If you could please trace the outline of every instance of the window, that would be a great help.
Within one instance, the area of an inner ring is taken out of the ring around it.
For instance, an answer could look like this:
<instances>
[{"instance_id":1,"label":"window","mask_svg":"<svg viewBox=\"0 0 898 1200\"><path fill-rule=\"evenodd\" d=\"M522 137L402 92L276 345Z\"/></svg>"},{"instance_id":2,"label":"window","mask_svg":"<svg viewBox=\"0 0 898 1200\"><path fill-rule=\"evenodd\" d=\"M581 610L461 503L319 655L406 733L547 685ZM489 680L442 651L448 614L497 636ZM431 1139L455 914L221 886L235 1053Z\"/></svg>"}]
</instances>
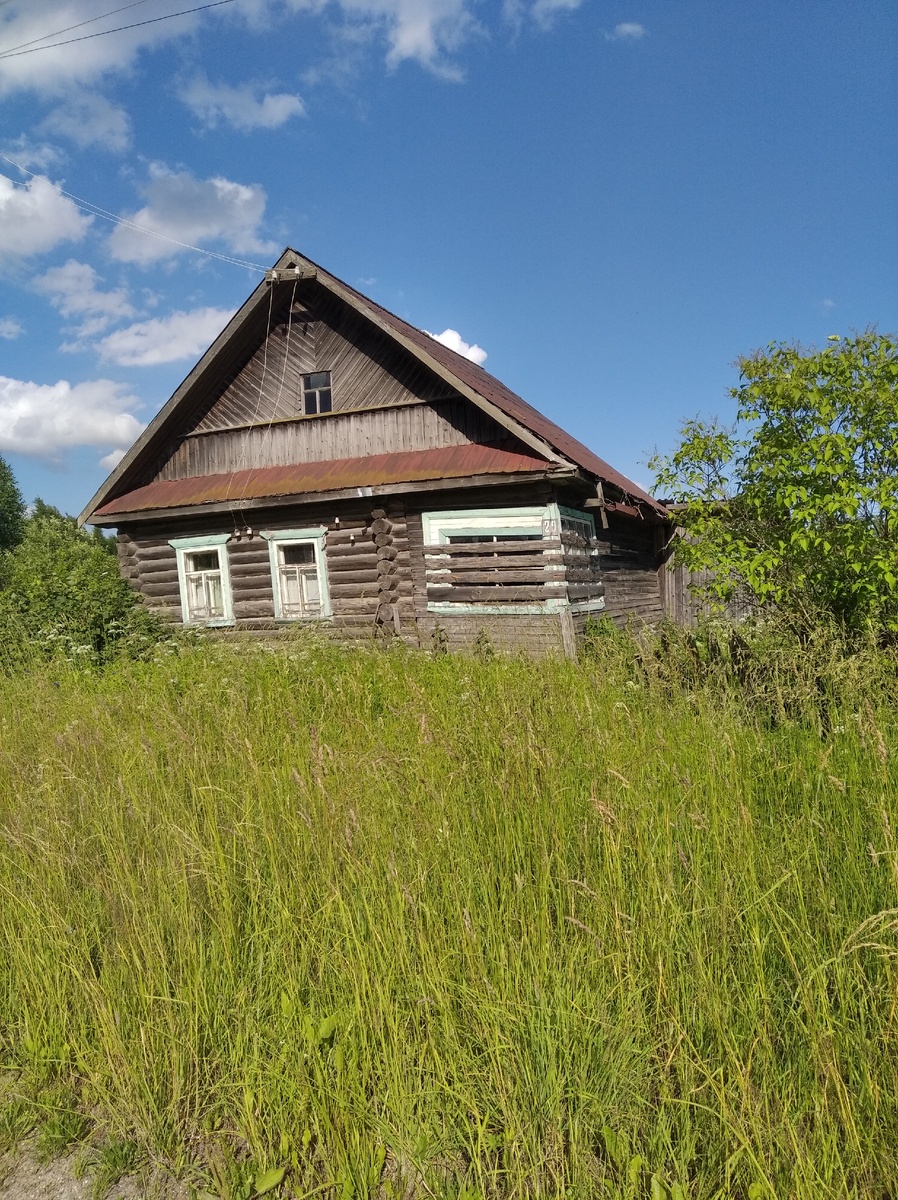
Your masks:
<instances>
[{"instance_id":1,"label":"window","mask_svg":"<svg viewBox=\"0 0 898 1200\"><path fill-rule=\"evenodd\" d=\"M226 544L230 534L171 539L169 543L176 551L183 623L188 624L227 625L234 622Z\"/></svg>"},{"instance_id":2,"label":"window","mask_svg":"<svg viewBox=\"0 0 898 1200\"><path fill-rule=\"evenodd\" d=\"M429 612L527 613L552 611L563 599L564 584L557 528L548 529L547 520L556 511L553 506L543 506L427 513L423 514L424 550Z\"/></svg>"},{"instance_id":3,"label":"window","mask_svg":"<svg viewBox=\"0 0 898 1200\"><path fill-rule=\"evenodd\" d=\"M317 415L330 412L332 408L331 371L321 371L302 376L303 407L304 416Z\"/></svg>"},{"instance_id":4,"label":"window","mask_svg":"<svg viewBox=\"0 0 898 1200\"><path fill-rule=\"evenodd\" d=\"M308 529L273 531L263 531L262 536L268 539L273 588L275 616L277 620L307 620L329 618L330 610L324 552L326 531L323 526Z\"/></svg>"}]
</instances>

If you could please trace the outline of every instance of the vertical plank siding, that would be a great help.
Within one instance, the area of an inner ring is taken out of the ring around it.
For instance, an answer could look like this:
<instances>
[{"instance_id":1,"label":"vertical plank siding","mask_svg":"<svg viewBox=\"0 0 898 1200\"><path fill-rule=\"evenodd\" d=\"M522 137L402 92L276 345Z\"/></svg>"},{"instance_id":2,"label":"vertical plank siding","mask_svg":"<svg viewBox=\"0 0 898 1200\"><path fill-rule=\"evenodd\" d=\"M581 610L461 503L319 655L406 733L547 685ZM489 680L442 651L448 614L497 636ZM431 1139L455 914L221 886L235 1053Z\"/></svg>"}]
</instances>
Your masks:
<instances>
[{"instance_id":1,"label":"vertical plank siding","mask_svg":"<svg viewBox=\"0 0 898 1200\"><path fill-rule=\"evenodd\" d=\"M387 453L397 450L414 451L475 443L492 443L509 440L506 431L466 400L457 399L437 404L416 403L392 409L335 414L270 425L208 433L184 438L158 470L154 478L163 480L189 478L253 468L281 466L299 462L328 461Z\"/></svg>"}]
</instances>

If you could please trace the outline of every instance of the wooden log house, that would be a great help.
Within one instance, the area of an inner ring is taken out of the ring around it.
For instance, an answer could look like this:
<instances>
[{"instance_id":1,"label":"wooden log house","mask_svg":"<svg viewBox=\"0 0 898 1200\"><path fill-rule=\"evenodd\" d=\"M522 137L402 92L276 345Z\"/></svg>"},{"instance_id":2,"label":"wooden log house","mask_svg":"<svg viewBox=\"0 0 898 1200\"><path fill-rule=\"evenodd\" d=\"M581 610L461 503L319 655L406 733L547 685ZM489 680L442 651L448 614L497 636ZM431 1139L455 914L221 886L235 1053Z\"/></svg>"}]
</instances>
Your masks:
<instances>
[{"instance_id":1,"label":"wooden log house","mask_svg":"<svg viewBox=\"0 0 898 1200\"><path fill-rule=\"evenodd\" d=\"M269 631L304 622L327 622L343 637L397 636L413 646L428 646L436 636L452 647L469 646L483 629L499 647L570 652L589 615L605 613L617 621L661 619L659 556L670 526L665 511L656 501L481 368L362 295L292 249L288 248L84 509L79 521L117 529L121 571L148 604L187 624Z\"/></svg>"}]
</instances>

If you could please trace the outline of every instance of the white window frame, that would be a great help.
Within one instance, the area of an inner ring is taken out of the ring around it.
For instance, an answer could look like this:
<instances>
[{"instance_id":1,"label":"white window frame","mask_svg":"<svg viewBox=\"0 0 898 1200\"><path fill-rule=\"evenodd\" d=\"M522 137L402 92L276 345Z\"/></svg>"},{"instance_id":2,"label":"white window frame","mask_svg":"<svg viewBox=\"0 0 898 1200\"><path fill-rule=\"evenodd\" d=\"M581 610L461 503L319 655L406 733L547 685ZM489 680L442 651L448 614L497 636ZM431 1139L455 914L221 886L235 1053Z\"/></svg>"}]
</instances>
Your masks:
<instances>
[{"instance_id":1,"label":"white window frame","mask_svg":"<svg viewBox=\"0 0 898 1200\"><path fill-rule=\"evenodd\" d=\"M592 513L557 505L559 516L559 531L563 533L572 526L581 527L576 530L589 539L596 538L595 520ZM595 599L569 602L571 611L576 614L595 612L605 610L605 600L603 596ZM596 549L590 552L598 555L599 551Z\"/></svg>"},{"instance_id":2,"label":"white window frame","mask_svg":"<svg viewBox=\"0 0 898 1200\"><path fill-rule=\"evenodd\" d=\"M587 527L591 537L596 535L593 515L552 503L546 505L466 510L452 510L422 513L424 545L441 545L447 543L450 536L513 535L529 532L535 538L558 539L566 524L577 523ZM570 603L565 596L531 603L494 605L449 601L428 601L428 612L440 614L520 615L562 611L567 608L576 613L599 611L605 608L604 598ZM555 564L548 558L546 569ZM559 565L564 552L559 552L558 559Z\"/></svg>"},{"instance_id":3,"label":"white window frame","mask_svg":"<svg viewBox=\"0 0 898 1200\"><path fill-rule=\"evenodd\" d=\"M323 525L309 528L259 531L268 542L274 605L275 620L286 622L305 622L331 619L332 614L327 577L325 547L327 530ZM314 549L321 606L320 612L311 616L285 614L283 610L280 583L280 566L278 551L280 546L310 543Z\"/></svg>"},{"instance_id":4,"label":"white window frame","mask_svg":"<svg viewBox=\"0 0 898 1200\"><path fill-rule=\"evenodd\" d=\"M558 536L559 522L558 506L553 503L548 505L428 512L422 514L424 545L446 545L450 536L474 536L493 535L497 537L526 533L535 538L553 538ZM496 605L450 601L428 601L428 611L439 614L523 615L558 611L566 606L566 599L551 599L529 603ZM488 552L486 544L483 551Z\"/></svg>"},{"instance_id":5,"label":"white window frame","mask_svg":"<svg viewBox=\"0 0 898 1200\"><path fill-rule=\"evenodd\" d=\"M179 588L181 600L182 620L185 625L200 625L206 627L220 627L234 625L233 605L227 545L231 535L227 533L209 535L169 539L169 545L176 550ZM189 606L189 592L187 583L188 567L188 554L197 553L217 552L221 584L223 616L219 618L203 619L191 618Z\"/></svg>"}]
</instances>

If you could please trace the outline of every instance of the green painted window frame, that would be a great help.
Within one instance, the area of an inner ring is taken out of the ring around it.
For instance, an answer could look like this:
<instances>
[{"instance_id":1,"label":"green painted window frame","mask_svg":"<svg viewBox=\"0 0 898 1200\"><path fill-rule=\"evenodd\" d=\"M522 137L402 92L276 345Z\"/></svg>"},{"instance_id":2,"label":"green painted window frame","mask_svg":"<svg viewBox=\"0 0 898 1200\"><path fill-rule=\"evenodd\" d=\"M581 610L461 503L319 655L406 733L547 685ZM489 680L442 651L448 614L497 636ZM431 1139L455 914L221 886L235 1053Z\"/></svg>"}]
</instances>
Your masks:
<instances>
[{"instance_id":1,"label":"green painted window frame","mask_svg":"<svg viewBox=\"0 0 898 1200\"><path fill-rule=\"evenodd\" d=\"M275 619L280 622L291 623L330 620L332 615L326 560L326 537L327 529L324 525L295 529L265 530L260 531L262 537L268 541ZM280 589L280 564L278 560L278 547L286 544L311 544L314 548L319 590L321 599L321 612L313 616L296 616L284 613Z\"/></svg>"},{"instance_id":2,"label":"green painted window frame","mask_svg":"<svg viewBox=\"0 0 898 1200\"><path fill-rule=\"evenodd\" d=\"M445 510L422 513L423 539L425 545L443 545L447 534L478 536L487 533L495 535L510 534L532 531L535 538L557 536L546 532L549 522L560 521L557 504L552 503L545 505L535 505L458 510ZM449 601L427 601L428 612L440 615L530 615L556 613L567 607L567 599L552 599L531 603L494 605Z\"/></svg>"},{"instance_id":3,"label":"green painted window frame","mask_svg":"<svg viewBox=\"0 0 898 1200\"><path fill-rule=\"evenodd\" d=\"M225 627L234 625L234 620L229 558L227 547L231 534L221 533L169 539L168 543L176 552L179 587L183 624L206 627ZM199 620L191 618L189 610L187 580L187 553L213 551L217 551L221 581L223 617L209 620Z\"/></svg>"}]
</instances>

